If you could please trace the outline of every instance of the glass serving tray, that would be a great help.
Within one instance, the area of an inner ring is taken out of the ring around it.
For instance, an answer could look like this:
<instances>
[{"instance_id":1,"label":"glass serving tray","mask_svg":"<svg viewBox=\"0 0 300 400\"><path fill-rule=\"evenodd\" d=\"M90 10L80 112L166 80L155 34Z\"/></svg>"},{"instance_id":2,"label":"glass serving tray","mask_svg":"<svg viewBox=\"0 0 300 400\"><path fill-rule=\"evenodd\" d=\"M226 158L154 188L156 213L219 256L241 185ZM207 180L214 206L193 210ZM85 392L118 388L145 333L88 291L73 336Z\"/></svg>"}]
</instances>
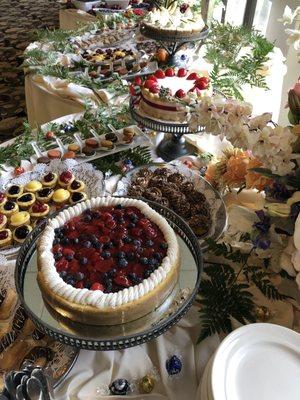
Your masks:
<instances>
[{"instance_id":1,"label":"glass serving tray","mask_svg":"<svg viewBox=\"0 0 300 400\"><path fill-rule=\"evenodd\" d=\"M202 268L202 254L198 240L187 224L176 214L170 210L154 202L147 201L148 204L166 218L177 234L181 252L181 265L178 283L171 293L155 311L137 320L128 323L111 326L97 326L78 323L63 317L48 306L44 301L37 282L37 267L36 244L45 227L46 223L40 225L35 228L22 246L17 259L15 276L16 286L21 301L30 317L41 331L61 342L78 348L94 350L112 350L132 347L153 339L171 328L188 311L199 288Z\"/></svg>"}]
</instances>

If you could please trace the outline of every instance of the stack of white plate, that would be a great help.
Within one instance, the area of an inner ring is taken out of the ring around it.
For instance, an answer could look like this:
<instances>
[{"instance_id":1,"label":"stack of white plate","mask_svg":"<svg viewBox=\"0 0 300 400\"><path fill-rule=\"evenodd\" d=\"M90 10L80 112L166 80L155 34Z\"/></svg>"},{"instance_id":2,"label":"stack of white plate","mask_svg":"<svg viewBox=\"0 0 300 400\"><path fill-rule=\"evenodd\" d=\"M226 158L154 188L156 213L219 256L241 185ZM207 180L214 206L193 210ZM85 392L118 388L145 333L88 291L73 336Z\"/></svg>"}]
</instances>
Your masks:
<instances>
[{"instance_id":1,"label":"stack of white plate","mask_svg":"<svg viewBox=\"0 0 300 400\"><path fill-rule=\"evenodd\" d=\"M271 324L259 323L244 326L236 330L226 337L206 366L202 379L201 386L201 400L300 400L300 334L286 328Z\"/></svg>"}]
</instances>

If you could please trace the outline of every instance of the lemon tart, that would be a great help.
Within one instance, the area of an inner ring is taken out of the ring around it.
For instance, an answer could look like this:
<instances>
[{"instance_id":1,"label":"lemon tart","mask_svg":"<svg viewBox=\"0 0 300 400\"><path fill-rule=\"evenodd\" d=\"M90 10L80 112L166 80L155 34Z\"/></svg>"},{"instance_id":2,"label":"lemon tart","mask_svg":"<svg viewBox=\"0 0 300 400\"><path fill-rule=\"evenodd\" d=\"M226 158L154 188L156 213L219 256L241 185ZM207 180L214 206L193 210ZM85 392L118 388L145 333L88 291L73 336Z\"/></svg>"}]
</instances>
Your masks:
<instances>
[{"instance_id":1,"label":"lemon tart","mask_svg":"<svg viewBox=\"0 0 300 400\"><path fill-rule=\"evenodd\" d=\"M38 190L42 189L42 183L36 180L34 180L29 182L25 185L24 190L26 192L36 193Z\"/></svg>"},{"instance_id":2,"label":"lemon tart","mask_svg":"<svg viewBox=\"0 0 300 400\"><path fill-rule=\"evenodd\" d=\"M24 225L29 223L30 221L30 214L26 211L21 211L13 214L10 219L10 224L12 228L15 228L21 225Z\"/></svg>"},{"instance_id":3,"label":"lemon tart","mask_svg":"<svg viewBox=\"0 0 300 400\"><path fill-rule=\"evenodd\" d=\"M67 203L70 197L70 193L68 190L60 188L60 189L55 190L52 198L55 203L59 205L61 205Z\"/></svg>"}]
</instances>

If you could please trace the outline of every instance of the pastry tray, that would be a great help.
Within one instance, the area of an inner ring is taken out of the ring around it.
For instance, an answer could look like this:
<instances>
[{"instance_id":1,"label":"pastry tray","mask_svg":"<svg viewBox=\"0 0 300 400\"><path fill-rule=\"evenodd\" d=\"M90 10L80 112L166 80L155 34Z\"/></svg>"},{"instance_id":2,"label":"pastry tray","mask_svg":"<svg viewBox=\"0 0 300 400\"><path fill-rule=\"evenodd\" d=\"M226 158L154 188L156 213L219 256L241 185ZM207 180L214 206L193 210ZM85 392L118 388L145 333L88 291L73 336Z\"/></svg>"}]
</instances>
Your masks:
<instances>
[{"instance_id":1,"label":"pastry tray","mask_svg":"<svg viewBox=\"0 0 300 400\"><path fill-rule=\"evenodd\" d=\"M64 344L83 349L102 351L129 348L152 340L167 331L183 317L191 306L199 288L203 262L201 249L198 240L187 224L176 214L167 208L147 199L149 205L167 219L170 225L176 232L179 242L181 253L181 265L178 283L170 294L164 301L161 306L149 314L137 320L128 323L111 326L97 326L81 324L72 321L61 316L49 308L45 304L36 279L37 275L37 267L36 244L46 225L46 221L35 228L24 243L17 257L15 275L16 288L21 302L38 329Z\"/></svg>"}]
</instances>

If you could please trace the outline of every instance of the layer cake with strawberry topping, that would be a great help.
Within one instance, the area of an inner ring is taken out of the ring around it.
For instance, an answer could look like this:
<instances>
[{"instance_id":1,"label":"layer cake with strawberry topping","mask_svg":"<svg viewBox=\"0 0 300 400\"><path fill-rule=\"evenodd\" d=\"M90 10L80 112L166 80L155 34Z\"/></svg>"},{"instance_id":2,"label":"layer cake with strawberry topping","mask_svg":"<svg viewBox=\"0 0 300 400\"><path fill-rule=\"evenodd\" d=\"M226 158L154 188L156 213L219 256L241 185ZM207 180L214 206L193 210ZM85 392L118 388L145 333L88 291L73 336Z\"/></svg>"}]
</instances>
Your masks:
<instances>
[{"instance_id":1,"label":"layer cake with strawberry topping","mask_svg":"<svg viewBox=\"0 0 300 400\"><path fill-rule=\"evenodd\" d=\"M97 197L61 211L54 219L50 220L41 237L38 246L38 282L45 301L60 314L72 320L86 324L105 325L113 325L128 322L139 318L156 309L172 291L177 281L180 261L178 242L175 233L166 220L143 201L129 198Z\"/></svg>"},{"instance_id":2,"label":"layer cake with strawberry topping","mask_svg":"<svg viewBox=\"0 0 300 400\"><path fill-rule=\"evenodd\" d=\"M148 77L143 81L138 77L134 83L140 87L140 99L138 107L141 112L147 116L153 117L158 120L180 122L186 122L189 106L196 103L203 97L212 94L211 85L207 76L202 76L195 72L188 71L184 68L168 68L165 70L159 69L152 75Z\"/></svg>"}]
</instances>

